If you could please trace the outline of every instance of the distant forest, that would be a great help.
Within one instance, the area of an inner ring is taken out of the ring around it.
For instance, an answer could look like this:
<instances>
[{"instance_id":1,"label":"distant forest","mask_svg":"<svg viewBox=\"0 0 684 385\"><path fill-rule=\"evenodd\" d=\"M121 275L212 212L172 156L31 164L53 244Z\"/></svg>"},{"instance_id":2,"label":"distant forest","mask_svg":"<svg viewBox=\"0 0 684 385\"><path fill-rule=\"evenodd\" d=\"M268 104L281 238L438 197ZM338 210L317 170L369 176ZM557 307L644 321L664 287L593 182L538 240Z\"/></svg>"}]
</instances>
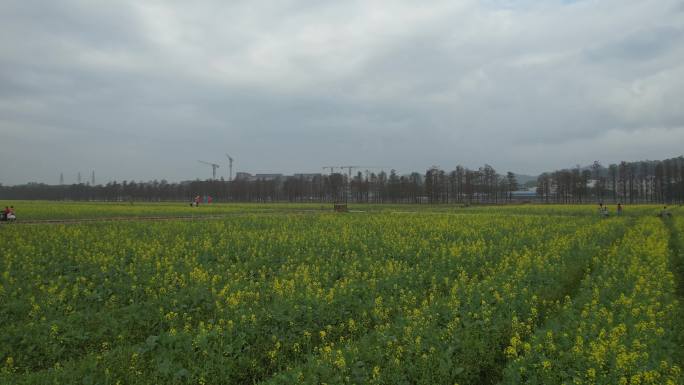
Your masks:
<instances>
[{"instance_id":1,"label":"distant forest","mask_svg":"<svg viewBox=\"0 0 684 385\"><path fill-rule=\"evenodd\" d=\"M450 172L433 166L424 173L415 172L409 175L399 175L393 170L389 173L358 173L352 176L342 173L268 177L263 179L201 180L176 183L161 181L137 182L133 181L113 182L102 185L79 184L63 185L51 185L36 183L12 186L0 186L0 199L98 201L189 201L196 196L211 196L214 202L314 202L468 204L484 203L491 204L521 201L552 203L618 202L629 203L682 203L684 199L684 156L660 161L623 162L604 166L597 162L587 167L578 167L543 173L538 176L536 185L528 191L522 191L515 174L509 172L503 175L487 164L475 170L458 166Z\"/></svg>"}]
</instances>

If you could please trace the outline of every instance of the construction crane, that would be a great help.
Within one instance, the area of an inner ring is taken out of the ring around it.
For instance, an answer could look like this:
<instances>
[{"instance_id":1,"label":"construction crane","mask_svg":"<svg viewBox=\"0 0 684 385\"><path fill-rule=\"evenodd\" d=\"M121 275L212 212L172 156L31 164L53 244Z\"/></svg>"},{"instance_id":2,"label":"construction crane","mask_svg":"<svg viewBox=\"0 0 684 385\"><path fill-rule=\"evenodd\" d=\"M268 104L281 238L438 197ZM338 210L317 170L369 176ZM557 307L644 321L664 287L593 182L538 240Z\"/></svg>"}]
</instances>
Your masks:
<instances>
[{"instance_id":1,"label":"construction crane","mask_svg":"<svg viewBox=\"0 0 684 385\"><path fill-rule=\"evenodd\" d=\"M212 166L213 179L216 179L216 169L220 167L219 164L217 164L200 160L197 161L199 162L208 165Z\"/></svg>"},{"instance_id":2,"label":"construction crane","mask_svg":"<svg viewBox=\"0 0 684 385\"><path fill-rule=\"evenodd\" d=\"M325 166L321 168L325 171L326 169L330 169L330 174L333 174L334 173L334 169L339 167L336 166Z\"/></svg>"},{"instance_id":3,"label":"construction crane","mask_svg":"<svg viewBox=\"0 0 684 385\"><path fill-rule=\"evenodd\" d=\"M233 160L233 158L227 153L225 154L229 161L229 181L232 181Z\"/></svg>"},{"instance_id":4,"label":"construction crane","mask_svg":"<svg viewBox=\"0 0 684 385\"><path fill-rule=\"evenodd\" d=\"M367 175L369 170L372 169L380 169L384 171L385 167L370 166L339 166L339 168L343 170L347 168L348 174L348 175L346 187L347 191L346 190L347 200L351 202L351 190L352 174L352 170L357 169L363 169L366 171L366 175Z\"/></svg>"},{"instance_id":5,"label":"construction crane","mask_svg":"<svg viewBox=\"0 0 684 385\"><path fill-rule=\"evenodd\" d=\"M352 197L351 189L352 175L352 170L359 169L365 169L367 174L369 169L385 169L385 167L363 166L358 166L348 165L346 166L327 166L321 167L325 170L329 169L331 176L334 172L334 170L339 168L343 173L346 168L347 172L347 175L345 187L345 202L338 202L334 204L334 211L348 211L347 203L351 201Z\"/></svg>"},{"instance_id":6,"label":"construction crane","mask_svg":"<svg viewBox=\"0 0 684 385\"><path fill-rule=\"evenodd\" d=\"M378 169L383 170L387 167L369 166L339 166L339 168L348 170L348 177L351 182L352 176L352 170L357 169L366 171L366 174L368 174L368 171L372 169Z\"/></svg>"},{"instance_id":7,"label":"construction crane","mask_svg":"<svg viewBox=\"0 0 684 385\"><path fill-rule=\"evenodd\" d=\"M339 168L343 170L346 169L348 170L348 175L349 181L351 181L352 175L352 170L355 169L359 169L364 167L362 166L339 166Z\"/></svg>"},{"instance_id":8,"label":"construction crane","mask_svg":"<svg viewBox=\"0 0 684 385\"><path fill-rule=\"evenodd\" d=\"M339 166L341 170L347 169L348 171L348 176L346 186L346 200L347 202L351 201L352 195L351 190L352 174L352 170L361 168L363 166Z\"/></svg>"}]
</instances>

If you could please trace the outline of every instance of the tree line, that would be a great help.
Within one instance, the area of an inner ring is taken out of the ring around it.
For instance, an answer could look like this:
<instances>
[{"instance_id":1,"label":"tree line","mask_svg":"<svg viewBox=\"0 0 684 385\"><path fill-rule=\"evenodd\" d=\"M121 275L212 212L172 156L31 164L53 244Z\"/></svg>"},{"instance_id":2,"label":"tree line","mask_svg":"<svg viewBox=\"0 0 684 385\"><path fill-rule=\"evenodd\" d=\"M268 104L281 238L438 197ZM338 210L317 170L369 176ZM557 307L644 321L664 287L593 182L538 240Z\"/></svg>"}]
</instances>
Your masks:
<instances>
[{"instance_id":1,"label":"tree line","mask_svg":"<svg viewBox=\"0 0 684 385\"><path fill-rule=\"evenodd\" d=\"M660 161L624 162L603 167L598 161L589 167L579 167L544 173L538 176L535 193L522 195L515 193L520 187L515 174L508 172L502 175L489 165L474 169L458 166L449 171L433 166L424 172L399 175L393 170L388 173L359 172L353 175L339 173L277 177L271 179L201 180L173 183L164 180L144 182L126 181L95 185L85 183L66 185L51 185L36 183L12 186L0 186L0 199L99 201L189 201L196 196L211 196L214 202L314 202L387 203L470 204L481 203L492 204L523 200L535 202L561 203L609 202L638 203L655 202L680 203L684 202L684 156Z\"/></svg>"},{"instance_id":2,"label":"tree line","mask_svg":"<svg viewBox=\"0 0 684 385\"><path fill-rule=\"evenodd\" d=\"M537 180L537 199L543 202L558 203L606 202L620 203L684 203L684 157L680 157L657 161L622 162L606 167L595 161L590 167L559 170L541 174Z\"/></svg>"},{"instance_id":3,"label":"tree line","mask_svg":"<svg viewBox=\"0 0 684 385\"><path fill-rule=\"evenodd\" d=\"M170 183L164 180L144 182L126 181L95 185L84 183L65 185L51 185L36 183L12 186L0 186L0 199L99 201L190 201L196 196L211 196L214 202L329 202L374 203L493 203L506 201L518 187L514 174L509 172L504 178L490 166L486 165L476 170L472 170L459 166L449 173L437 167L430 168L423 174L415 172L407 175L398 175L394 169L389 172L359 172L353 175L338 173L297 176L287 176L271 179L204 180Z\"/></svg>"}]
</instances>

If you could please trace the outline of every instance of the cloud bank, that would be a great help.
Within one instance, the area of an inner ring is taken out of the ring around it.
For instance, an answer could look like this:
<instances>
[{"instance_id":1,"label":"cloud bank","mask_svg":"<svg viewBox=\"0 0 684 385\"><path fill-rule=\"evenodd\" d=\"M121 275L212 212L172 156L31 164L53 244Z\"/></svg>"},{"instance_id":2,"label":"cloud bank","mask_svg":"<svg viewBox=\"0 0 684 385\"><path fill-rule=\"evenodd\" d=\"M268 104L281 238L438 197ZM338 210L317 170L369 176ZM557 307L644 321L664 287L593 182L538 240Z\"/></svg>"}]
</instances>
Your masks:
<instances>
[{"instance_id":1,"label":"cloud bank","mask_svg":"<svg viewBox=\"0 0 684 385\"><path fill-rule=\"evenodd\" d=\"M333 1L232 2L136 1L100 2L70 1L5 1L0 19L0 184L40 181L55 184L63 172L67 183L74 182L77 171L87 176L94 168L100 183L110 180L189 179L210 177L211 170L197 159L222 163L221 175L227 175L225 151L234 156L236 170L255 172L317 172L328 163L382 166L406 172L437 165L449 169L460 163L473 168L488 162L500 171L534 173L575 164L680 156L684 130L684 11L681 0L501 1Z\"/></svg>"}]
</instances>

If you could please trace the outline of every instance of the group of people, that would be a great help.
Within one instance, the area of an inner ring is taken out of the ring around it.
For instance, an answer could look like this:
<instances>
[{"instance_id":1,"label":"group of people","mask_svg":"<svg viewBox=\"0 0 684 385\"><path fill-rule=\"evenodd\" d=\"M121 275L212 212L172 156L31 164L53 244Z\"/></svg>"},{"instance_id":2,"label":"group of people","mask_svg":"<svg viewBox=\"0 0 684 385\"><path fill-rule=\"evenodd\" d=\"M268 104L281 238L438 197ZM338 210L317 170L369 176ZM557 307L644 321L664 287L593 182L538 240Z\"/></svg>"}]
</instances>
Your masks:
<instances>
[{"instance_id":1,"label":"group of people","mask_svg":"<svg viewBox=\"0 0 684 385\"><path fill-rule=\"evenodd\" d=\"M609 215L608 206L603 204L604 203L599 203L599 214L604 217L608 217ZM617 216L622 216L623 212L623 207L621 203L618 203L616 213L617 211Z\"/></svg>"},{"instance_id":2,"label":"group of people","mask_svg":"<svg viewBox=\"0 0 684 385\"><path fill-rule=\"evenodd\" d=\"M609 215L608 206L603 204L604 203L599 203L599 214L603 217L608 217ZM671 217L672 215L670 211L668 210L667 206L664 206L662 210L658 213L658 216L663 217ZM623 215L623 207L621 203L617 203L617 209L616 211L618 217Z\"/></svg>"},{"instance_id":3,"label":"group of people","mask_svg":"<svg viewBox=\"0 0 684 385\"><path fill-rule=\"evenodd\" d=\"M193 207L198 207L202 202L206 204L210 204L213 202L213 198L211 196L205 195L202 200L202 198L198 195L191 201L190 206Z\"/></svg>"},{"instance_id":4,"label":"group of people","mask_svg":"<svg viewBox=\"0 0 684 385\"><path fill-rule=\"evenodd\" d=\"M0 220L3 221L12 221L16 220L16 216L14 207L12 206L8 207L6 206L0 215Z\"/></svg>"}]
</instances>

